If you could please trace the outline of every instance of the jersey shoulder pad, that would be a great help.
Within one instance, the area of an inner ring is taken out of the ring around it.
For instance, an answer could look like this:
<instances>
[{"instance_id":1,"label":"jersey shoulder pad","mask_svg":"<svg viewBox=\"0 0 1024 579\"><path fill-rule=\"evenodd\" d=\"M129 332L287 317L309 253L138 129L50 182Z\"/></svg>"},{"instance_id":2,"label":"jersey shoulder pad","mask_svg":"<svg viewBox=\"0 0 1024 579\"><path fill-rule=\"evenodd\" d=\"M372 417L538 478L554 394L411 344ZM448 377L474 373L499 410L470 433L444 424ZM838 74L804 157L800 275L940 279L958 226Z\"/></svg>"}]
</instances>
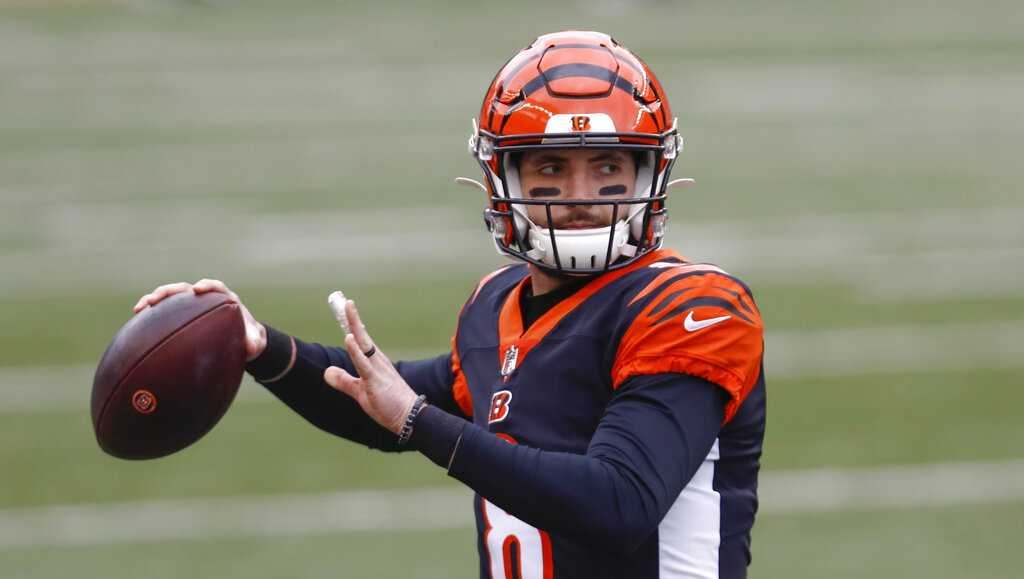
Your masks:
<instances>
[{"instance_id":1,"label":"jersey shoulder pad","mask_svg":"<svg viewBox=\"0 0 1024 579\"><path fill-rule=\"evenodd\" d=\"M726 409L727 422L758 381L763 353L763 326L760 314L749 290L744 283L716 266L705 264L684 264L666 268L629 300L624 321L625 330L618 344L612 371L613 386L617 388L632 376L665 373L680 373L698 376L718 385L728 393L730 400Z\"/></svg>"}]
</instances>

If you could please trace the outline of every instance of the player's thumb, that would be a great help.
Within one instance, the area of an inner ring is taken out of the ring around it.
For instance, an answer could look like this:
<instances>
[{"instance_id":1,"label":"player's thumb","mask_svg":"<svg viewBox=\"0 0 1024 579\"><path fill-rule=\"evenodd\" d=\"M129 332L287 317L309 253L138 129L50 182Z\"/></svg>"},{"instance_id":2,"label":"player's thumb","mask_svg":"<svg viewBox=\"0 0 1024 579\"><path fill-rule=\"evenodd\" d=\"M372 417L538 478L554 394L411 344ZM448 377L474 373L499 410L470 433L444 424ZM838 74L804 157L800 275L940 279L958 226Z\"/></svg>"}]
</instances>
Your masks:
<instances>
[{"instance_id":1,"label":"player's thumb","mask_svg":"<svg viewBox=\"0 0 1024 579\"><path fill-rule=\"evenodd\" d=\"M358 379L354 377L343 369L335 366L331 366L326 369L324 373L324 381L333 388L353 397L356 396Z\"/></svg>"}]
</instances>

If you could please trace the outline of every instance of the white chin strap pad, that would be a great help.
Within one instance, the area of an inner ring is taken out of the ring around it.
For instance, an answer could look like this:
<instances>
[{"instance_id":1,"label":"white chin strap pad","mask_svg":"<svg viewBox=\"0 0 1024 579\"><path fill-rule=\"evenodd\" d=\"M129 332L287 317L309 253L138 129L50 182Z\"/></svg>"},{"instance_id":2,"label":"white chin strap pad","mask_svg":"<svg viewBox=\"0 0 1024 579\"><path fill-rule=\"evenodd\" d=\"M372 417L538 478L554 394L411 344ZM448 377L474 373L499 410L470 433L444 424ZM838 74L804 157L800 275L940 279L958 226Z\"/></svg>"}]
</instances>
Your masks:
<instances>
[{"instance_id":1,"label":"white chin strap pad","mask_svg":"<svg viewBox=\"0 0 1024 579\"><path fill-rule=\"evenodd\" d=\"M614 225L614 234L611 227L579 229L555 229L553 241L550 230L536 226L530 227L529 236L532 249L526 255L553 267L558 267L559 261L562 269L603 269L607 264L609 236L614 235L611 248L610 262L614 263L621 255L632 256L637 248L628 244L629 232L626 221L620 221ZM558 263L555 258L555 248L558 253Z\"/></svg>"}]
</instances>

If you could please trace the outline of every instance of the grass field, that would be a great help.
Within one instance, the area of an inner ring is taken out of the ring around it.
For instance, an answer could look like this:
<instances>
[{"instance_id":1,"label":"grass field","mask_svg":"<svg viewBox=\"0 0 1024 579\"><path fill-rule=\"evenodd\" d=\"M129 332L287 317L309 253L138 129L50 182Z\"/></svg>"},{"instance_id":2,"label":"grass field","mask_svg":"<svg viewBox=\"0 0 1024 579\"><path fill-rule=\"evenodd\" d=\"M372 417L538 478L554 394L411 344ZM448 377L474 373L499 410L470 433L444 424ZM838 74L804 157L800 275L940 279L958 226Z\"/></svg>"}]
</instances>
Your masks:
<instances>
[{"instance_id":1,"label":"grass field","mask_svg":"<svg viewBox=\"0 0 1024 579\"><path fill-rule=\"evenodd\" d=\"M479 276L501 264L480 224L481 197L451 184L456 175L478 176L464 143L485 87L501 63L540 32L570 27L606 30L645 58L666 86L688 148L674 175L696 177L698 187L672 193L670 244L692 258L717 262L751 284L766 319L770 417L766 445L764 510L754 530L752 578L1016 577L1015 542L1024 532L1024 492L977 496L988 480L939 480L920 490L943 498L900 506L835 501L828 509L808 511L770 503L777 475L986 461L1019 465L1024 439L1024 166L1017 160L1024 131L1024 50L1016 2L814 2L793 0L768 4L642 0L510 4L133 0L122 2L0 2L0 387L0 578L266 577L475 577L476 555L468 502L463 521L416 528L303 526L309 521L261 520L257 532L196 532L192 539L117 535L102 514L150 501L304 498L373 488L415 494L456 485L420 456L383 456L316 432L248 381L242 398L213 433L195 446L161 461L131 464L104 456L93 441L87 406L92 368L138 296L158 283L218 276L230 283L260 319L311 341L338 341L324 298L338 287L357 300L378 342L392 353L430 353L446 348L457 310ZM96 510L93 518L57 516L80 505Z\"/></svg>"}]
</instances>

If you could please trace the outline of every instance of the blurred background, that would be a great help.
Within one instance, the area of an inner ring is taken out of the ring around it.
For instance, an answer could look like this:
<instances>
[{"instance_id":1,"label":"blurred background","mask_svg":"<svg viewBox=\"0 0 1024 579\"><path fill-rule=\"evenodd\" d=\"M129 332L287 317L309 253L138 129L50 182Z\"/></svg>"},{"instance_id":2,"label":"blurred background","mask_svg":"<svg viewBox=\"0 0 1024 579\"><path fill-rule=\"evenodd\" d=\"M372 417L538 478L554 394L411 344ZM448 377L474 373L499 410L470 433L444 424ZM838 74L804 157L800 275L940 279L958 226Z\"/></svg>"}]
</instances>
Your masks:
<instances>
[{"instance_id":1,"label":"blurred background","mask_svg":"<svg viewBox=\"0 0 1024 579\"><path fill-rule=\"evenodd\" d=\"M695 260L713 261L750 282L766 321L770 410L759 515L753 538L752 578L1014 577L1024 518L1024 164L1019 160L1024 132L1024 25L1018 1L717 1L433 2L0 0L0 576L7 578L476 577L477 567L469 494L421 456L387 456L317 432L247 379L237 402L212 434L169 459L132 464L105 456L93 439L87 403L95 363L139 296L160 283L214 276L229 282L259 319L309 340L336 344L340 336L324 303L328 291L341 288L358 302L379 343L397 358L445 351L458 309L480 276L502 264L481 225L482 195L453 185L455 175L480 176L464 145L486 86L503 62L540 33L567 28L605 30L643 57L665 84L687 146L674 177L695 177L698 186L671 194L669 244Z\"/></svg>"}]
</instances>

